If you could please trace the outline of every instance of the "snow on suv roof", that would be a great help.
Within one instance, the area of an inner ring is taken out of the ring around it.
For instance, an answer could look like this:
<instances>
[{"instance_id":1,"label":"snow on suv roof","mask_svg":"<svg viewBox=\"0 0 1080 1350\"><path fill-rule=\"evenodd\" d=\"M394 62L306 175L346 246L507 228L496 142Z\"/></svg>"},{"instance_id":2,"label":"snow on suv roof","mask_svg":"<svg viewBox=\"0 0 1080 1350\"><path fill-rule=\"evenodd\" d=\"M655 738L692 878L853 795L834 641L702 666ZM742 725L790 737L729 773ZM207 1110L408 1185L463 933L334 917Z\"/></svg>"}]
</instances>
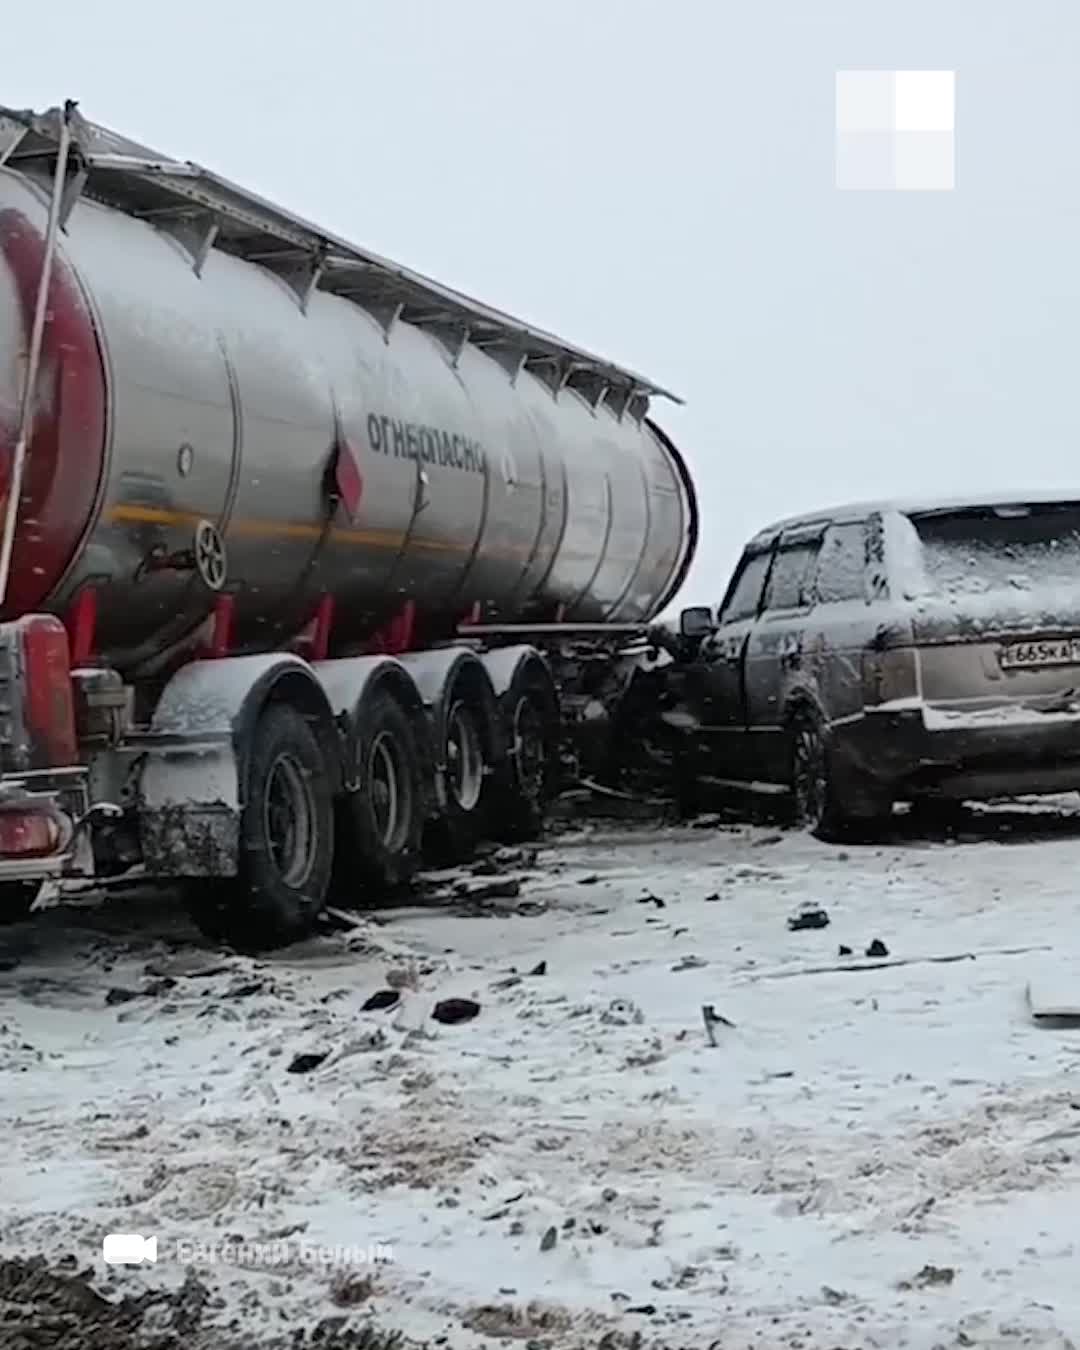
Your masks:
<instances>
[{"instance_id":1,"label":"snow on suv roof","mask_svg":"<svg viewBox=\"0 0 1080 1350\"><path fill-rule=\"evenodd\" d=\"M1074 491L1048 490L987 493L958 497L933 497L854 502L789 517L776 521L756 532L751 542L761 542L779 532L866 516L876 513L898 513L904 515L924 515L934 513L1012 506L1052 504L1056 503L1080 505L1080 487Z\"/></svg>"}]
</instances>

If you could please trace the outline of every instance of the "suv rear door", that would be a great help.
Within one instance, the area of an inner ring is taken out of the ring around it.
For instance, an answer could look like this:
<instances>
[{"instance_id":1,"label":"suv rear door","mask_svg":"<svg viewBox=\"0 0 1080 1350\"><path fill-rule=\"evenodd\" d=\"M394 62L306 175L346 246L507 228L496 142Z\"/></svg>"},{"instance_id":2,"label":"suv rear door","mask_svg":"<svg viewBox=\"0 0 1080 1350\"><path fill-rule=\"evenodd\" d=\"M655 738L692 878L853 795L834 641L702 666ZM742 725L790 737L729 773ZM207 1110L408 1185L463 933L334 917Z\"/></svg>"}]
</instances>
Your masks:
<instances>
[{"instance_id":1,"label":"suv rear door","mask_svg":"<svg viewBox=\"0 0 1080 1350\"><path fill-rule=\"evenodd\" d=\"M786 782L789 775L787 739L784 733L783 719L788 689L803 676L803 653L806 625L813 605L813 580L826 522L821 523L788 531L781 536L769 577L762 614L750 633L745 658L747 737L746 752L752 767L751 776L773 782Z\"/></svg>"},{"instance_id":2,"label":"suv rear door","mask_svg":"<svg viewBox=\"0 0 1080 1350\"><path fill-rule=\"evenodd\" d=\"M858 716L863 710L863 652L872 641L875 628L868 563L869 544L867 519L833 522L825 532L813 584L814 607L803 655L813 668L818 696L828 721Z\"/></svg>"}]
</instances>

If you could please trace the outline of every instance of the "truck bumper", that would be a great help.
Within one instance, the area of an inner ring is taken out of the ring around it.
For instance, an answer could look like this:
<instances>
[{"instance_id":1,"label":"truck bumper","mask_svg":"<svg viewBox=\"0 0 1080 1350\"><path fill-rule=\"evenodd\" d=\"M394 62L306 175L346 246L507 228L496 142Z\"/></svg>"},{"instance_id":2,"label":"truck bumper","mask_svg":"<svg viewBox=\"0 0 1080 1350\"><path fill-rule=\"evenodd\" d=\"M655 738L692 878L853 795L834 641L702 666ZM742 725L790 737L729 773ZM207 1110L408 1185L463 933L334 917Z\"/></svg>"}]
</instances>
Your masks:
<instances>
[{"instance_id":1,"label":"truck bumper","mask_svg":"<svg viewBox=\"0 0 1080 1350\"><path fill-rule=\"evenodd\" d=\"M78 828L89 807L84 771L81 767L68 770L0 775L0 882L35 882L53 879L93 877L94 872L93 854L86 831Z\"/></svg>"},{"instance_id":2,"label":"truck bumper","mask_svg":"<svg viewBox=\"0 0 1080 1350\"><path fill-rule=\"evenodd\" d=\"M833 728L841 764L897 799L928 795L957 799L974 799L1023 794L1041 794L1080 789L1080 711L1041 710L1034 705L997 705L979 708L945 707L913 701L866 711L863 717Z\"/></svg>"}]
</instances>

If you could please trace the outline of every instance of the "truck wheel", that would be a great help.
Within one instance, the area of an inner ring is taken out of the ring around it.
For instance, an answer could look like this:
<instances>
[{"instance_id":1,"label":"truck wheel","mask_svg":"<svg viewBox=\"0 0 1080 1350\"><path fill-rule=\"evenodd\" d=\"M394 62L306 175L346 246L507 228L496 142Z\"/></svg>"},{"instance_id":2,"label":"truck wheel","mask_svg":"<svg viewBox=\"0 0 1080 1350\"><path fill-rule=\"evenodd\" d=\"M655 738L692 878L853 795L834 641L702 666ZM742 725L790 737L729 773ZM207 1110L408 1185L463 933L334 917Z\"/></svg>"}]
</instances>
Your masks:
<instances>
[{"instance_id":1,"label":"truck wheel","mask_svg":"<svg viewBox=\"0 0 1080 1350\"><path fill-rule=\"evenodd\" d=\"M41 883L36 881L11 881L0 883L0 926L12 925L25 919L29 914L41 890Z\"/></svg>"},{"instance_id":2,"label":"truck wheel","mask_svg":"<svg viewBox=\"0 0 1080 1350\"><path fill-rule=\"evenodd\" d=\"M433 861L449 864L465 861L472 853L483 833L486 814L484 807L486 769L483 732L475 709L463 699L457 699L451 706L447 717L442 755L445 766L445 803L441 816L431 825L429 851Z\"/></svg>"},{"instance_id":3,"label":"truck wheel","mask_svg":"<svg viewBox=\"0 0 1080 1350\"><path fill-rule=\"evenodd\" d=\"M414 727L407 713L389 690L378 690L361 713L356 736L354 760L359 786L344 802L345 829L340 830L336 849L333 887L345 903L356 904L365 883L377 890L389 890L409 882L419 865L421 836L425 816L423 777Z\"/></svg>"},{"instance_id":4,"label":"truck wheel","mask_svg":"<svg viewBox=\"0 0 1080 1350\"><path fill-rule=\"evenodd\" d=\"M540 694L533 688L524 687L511 692L507 731L510 748L504 773L490 783L493 790L493 813L496 819L498 837L507 842L524 842L538 838L542 832L545 798L549 775L549 738L546 732L545 708Z\"/></svg>"},{"instance_id":5,"label":"truck wheel","mask_svg":"<svg viewBox=\"0 0 1080 1350\"><path fill-rule=\"evenodd\" d=\"M194 886L189 893L189 907L200 930L214 941L225 941L239 950L256 951L281 947L310 934L326 897L333 863L333 808L329 776L320 745L304 717L289 705L272 703L260 716L250 743L241 819L238 875Z\"/></svg>"}]
</instances>

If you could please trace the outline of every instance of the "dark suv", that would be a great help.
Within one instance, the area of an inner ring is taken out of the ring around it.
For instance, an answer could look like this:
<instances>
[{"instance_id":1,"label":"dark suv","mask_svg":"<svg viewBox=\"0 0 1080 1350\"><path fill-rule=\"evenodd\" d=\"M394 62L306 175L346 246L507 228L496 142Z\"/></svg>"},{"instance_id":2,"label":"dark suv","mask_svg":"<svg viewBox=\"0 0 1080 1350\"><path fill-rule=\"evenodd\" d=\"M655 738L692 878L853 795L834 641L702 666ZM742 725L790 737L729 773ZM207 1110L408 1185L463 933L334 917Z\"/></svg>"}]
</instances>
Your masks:
<instances>
[{"instance_id":1,"label":"dark suv","mask_svg":"<svg viewBox=\"0 0 1080 1350\"><path fill-rule=\"evenodd\" d=\"M884 817L896 800L973 799L1080 788L1080 500L1026 496L996 501L901 503L847 507L774 524L748 543L715 618L708 608L682 611L683 649L693 653L683 670L680 705L665 715L687 749L683 774L790 796L800 819L823 835L848 823Z\"/></svg>"}]
</instances>

